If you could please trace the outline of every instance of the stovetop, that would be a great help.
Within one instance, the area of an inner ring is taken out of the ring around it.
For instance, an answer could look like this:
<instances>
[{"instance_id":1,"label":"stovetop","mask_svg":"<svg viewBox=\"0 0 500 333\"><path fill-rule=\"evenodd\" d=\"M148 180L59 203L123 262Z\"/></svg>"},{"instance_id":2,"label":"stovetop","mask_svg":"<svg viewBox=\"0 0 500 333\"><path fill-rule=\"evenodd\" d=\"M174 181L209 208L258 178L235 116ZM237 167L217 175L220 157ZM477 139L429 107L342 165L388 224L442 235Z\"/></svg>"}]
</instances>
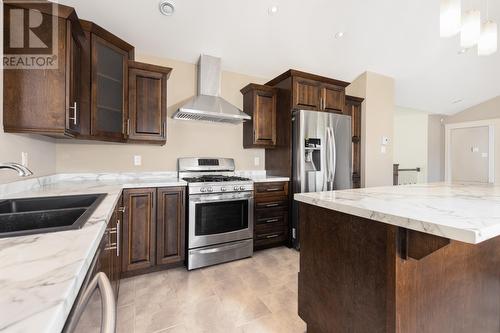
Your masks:
<instances>
[{"instance_id":1,"label":"stovetop","mask_svg":"<svg viewBox=\"0 0 500 333\"><path fill-rule=\"evenodd\" d=\"M206 183L210 182L211 183L216 182L214 183L223 182L228 182L247 181L251 181L251 179L242 177L235 176L217 175L202 175L204 176L194 177L188 177L182 178L183 180L188 182L189 183Z\"/></svg>"}]
</instances>

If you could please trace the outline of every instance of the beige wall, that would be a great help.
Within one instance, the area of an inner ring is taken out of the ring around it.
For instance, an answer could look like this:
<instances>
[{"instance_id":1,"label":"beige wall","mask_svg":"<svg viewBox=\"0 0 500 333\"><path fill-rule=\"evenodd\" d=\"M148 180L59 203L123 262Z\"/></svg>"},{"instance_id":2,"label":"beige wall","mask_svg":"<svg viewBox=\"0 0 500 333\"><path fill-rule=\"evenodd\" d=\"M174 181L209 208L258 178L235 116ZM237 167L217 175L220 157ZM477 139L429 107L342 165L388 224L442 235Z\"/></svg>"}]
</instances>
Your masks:
<instances>
[{"instance_id":1,"label":"beige wall","mask_svg":"<svg viewBox=\"0 0 500 333\"><path fill-rule=\"evenodd\" d=\"M393 145L392 146L394 126L394 81L392 78L371 72L366 72L356 79L351 85L347 87L347 94L360 97L365 98L362 109L362 131L363 135L362 142L362 186L368 187L392 185ZM386 153L381 153L382 137L389 137L390 141L386 148Z\"/></svg>"},{"instance_id":2,"label":"beige wall","mask_svg":"<svg viewBox=\"0 0 500 333\"><path fill-rule=\"evenodd\" d=\"M495 138L494 155L495 153L495 182L500 184L500 96L499 96L450 116L444 118L444 123L449 124L478 121L483 120L491 120L489 123L494 126Z\"/></svg>"},{"instance_id":3,"label":"beige wall","mask_svg":"<svg viewBox=\"0 0 500 333\"><path fill-rule=\"evenodd\" d=\"M441 115L429 115L428 122L428 159L427 163L428 171L428 182L438 182L444 180L444 173L445 135L444 127L443 123L445 116Z\"/></svg>"},{"instance_id":4,"label":"beige wall","mask_svg":"<svg viewBox=\"0 0 500 333\"><path fill-rule=\"evenodd\" d=\"M427 182L428 146L428 114L423 111L400 107L396 107L394 117L394 163L400 165L400 168L412 168L421 167L421 173L406 172L401 174L401 181L407 176L407 181L412 182L423 183Z\"/></svg>"},{"instance_id":5,"label":"beige wall","mask_svg":"<svg viewBox=\"0 0 500 333\"><path fill-rule=\"evenodd\" d=\"M460 112L453 115L447 117L446 123L452 123L472 121L482 120L489 119L500 118L500 95L494 98Z\"/></svg>"},{"instance_id":6,"label":"beige wall","mask_svg":"<svg viewBox=\"0 0 500 333\"><path fill-rule=\"evenodd\" d=\"M113 144L82 141L71 141L57 140L57 172L154 171L175 171L177 158L186 156L229 157L235 158L237 170L255 170L264 169L264 149L243 149L242 138L242 125L219 124L195 121L186 121L171 119L172 115L183 103L196 94L197 85L196 65L178 61L138 54L136 60L174 68L168 82L168 103L167 144L162 147L147 145ZM242 109L242 96L239 90L250 82L259 83L265 83L265 79L227 72L222 72L221 95L230 102ZM133 155L142 155L142 166L138 167L133 165ZM261 161L259 165L254 164L255 157Z\"/></svg>"},{"instance_id":7,"label":"beige wall","mask_svg":"<svg viewBox=\"0 0 500 333\"><path fill-rule=\"evenodd\" d=\"M21 162L21 152L28 152L28 165L37 176L41 176L55 173L56 167L56 146L54 140L39 136L33 136L3 133L3 69L0 74L0 162ZM0 183L6 183L20 179L15 172L6 170L0 170ZM3 32L0 35L0 54L3 54ZM0 26L3 26L3 6L0 6Z\"/></svg>"}]
</instances>

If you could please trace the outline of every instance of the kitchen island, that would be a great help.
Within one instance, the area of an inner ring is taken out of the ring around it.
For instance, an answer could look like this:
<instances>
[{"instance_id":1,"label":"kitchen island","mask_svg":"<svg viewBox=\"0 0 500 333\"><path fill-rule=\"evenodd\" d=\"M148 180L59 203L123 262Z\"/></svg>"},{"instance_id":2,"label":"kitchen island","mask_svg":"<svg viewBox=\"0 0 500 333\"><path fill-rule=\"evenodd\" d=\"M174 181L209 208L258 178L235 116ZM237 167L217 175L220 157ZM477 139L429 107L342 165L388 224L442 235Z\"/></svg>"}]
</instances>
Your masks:
<instances>
[{"instance_id":1,"label":"kitchen island","mask_svg":"<svg viewBox=\"0 0 500 333\"><path fill-rule=\"evenodd\" d=\"M299 314L308 326L308 332L371 332L396 332L400 333L433 332L463 333L467 332L500 333L500 185L485 185L436 183L431 184L373 188L331 192L297 194L294 199L299 201L300 239Z\"/></svg>"}]
</instances>

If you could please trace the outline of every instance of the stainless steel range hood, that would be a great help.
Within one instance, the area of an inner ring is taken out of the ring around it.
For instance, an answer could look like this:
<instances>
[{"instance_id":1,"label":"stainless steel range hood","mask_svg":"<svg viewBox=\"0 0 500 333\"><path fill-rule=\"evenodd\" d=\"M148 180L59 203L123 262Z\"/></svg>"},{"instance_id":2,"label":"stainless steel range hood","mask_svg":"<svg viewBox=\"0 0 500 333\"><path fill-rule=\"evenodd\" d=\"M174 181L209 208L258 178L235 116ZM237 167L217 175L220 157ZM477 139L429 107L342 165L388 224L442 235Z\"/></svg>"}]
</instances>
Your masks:
<instances>
[{"instance_id":1,"label":"stainless steel range hood","mask_svg":"<svg viewBox=\"0 0 500 333\"><path fill-rule=\"evenodd\" d=\"M238 124L245 120L249 120L252 118L243 112L238 108L220 97L221 67L221 59L216 57L201 54L198 65L198 94L185 105L178 110L173 116L174 119L191 120L199 120L215 122L220 122Z\"/></svg>"}]
</instances>

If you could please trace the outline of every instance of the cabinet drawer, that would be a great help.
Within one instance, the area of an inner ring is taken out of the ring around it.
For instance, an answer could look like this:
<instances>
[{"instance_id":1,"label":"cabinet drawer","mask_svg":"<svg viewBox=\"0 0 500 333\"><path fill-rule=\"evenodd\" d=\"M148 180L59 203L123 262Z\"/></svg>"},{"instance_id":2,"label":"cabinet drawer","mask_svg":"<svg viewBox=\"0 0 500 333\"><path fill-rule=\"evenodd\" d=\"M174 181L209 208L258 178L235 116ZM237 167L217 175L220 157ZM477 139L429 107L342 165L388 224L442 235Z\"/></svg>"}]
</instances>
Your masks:
<instances>
[{"instance_id":1,"label":"cabinet drawer","mask_svg":"<svg viewBox=\"0 0 500 333\"><path fill-rule=\"evenodd\" d=\"M279 233L283 232L286 228L282 221L278 220L279 221L269 223L261 224L257 224L254 231L256 240L259 236L263 235L266 235L275 233Z\"/></svg>"},{"instance_id":2,"label":"cabinet drawer","mask_svg":"<svg viewBox=\"0 0 500 333\"><path fill-rule=\"evenodd\" d=\"M284 225L285 223L286 216L287 214L285 210L281 209L262 209L256 211L256 220L255 218L256 225L265 225L279 223L280 225Z\"/></svg>"},{"instance_id":3,"label":"cabinet drawer","mask_svg":"<svg viewBox=\"0 0 500 333\"><path fill-rule=\"evenodd\" d=\"M283 208L287 208L288 206L288 200L278 200L274 201L258 202L254 205L257 210L257 214L259 214L261 210L272 209Z\"/></svg>"},{"instance_id":4,"label":"cabinet drawer","mask_svg":"<svg viewBox=\"0 0 500 333\"><path fill-rule=\"evenodd\" d=\"M287 230L284 228L279 231L270 232L268 233L256 234L254 240L254 247L259 247L272 245L276 243L281 243L287 240Z\"/></svg>"},{"instance_id":5,"label":"cabinet drawer","mask_svg":"<svg viewBox=\"0 0 500 333\"><path fill-rule=\"evenodd\" d=\"M256 183L255 186L255 193L257 197L270 196L287 196L288 194L288 182L270 182L268 183Z\"/></svg>"}]
</instances>

